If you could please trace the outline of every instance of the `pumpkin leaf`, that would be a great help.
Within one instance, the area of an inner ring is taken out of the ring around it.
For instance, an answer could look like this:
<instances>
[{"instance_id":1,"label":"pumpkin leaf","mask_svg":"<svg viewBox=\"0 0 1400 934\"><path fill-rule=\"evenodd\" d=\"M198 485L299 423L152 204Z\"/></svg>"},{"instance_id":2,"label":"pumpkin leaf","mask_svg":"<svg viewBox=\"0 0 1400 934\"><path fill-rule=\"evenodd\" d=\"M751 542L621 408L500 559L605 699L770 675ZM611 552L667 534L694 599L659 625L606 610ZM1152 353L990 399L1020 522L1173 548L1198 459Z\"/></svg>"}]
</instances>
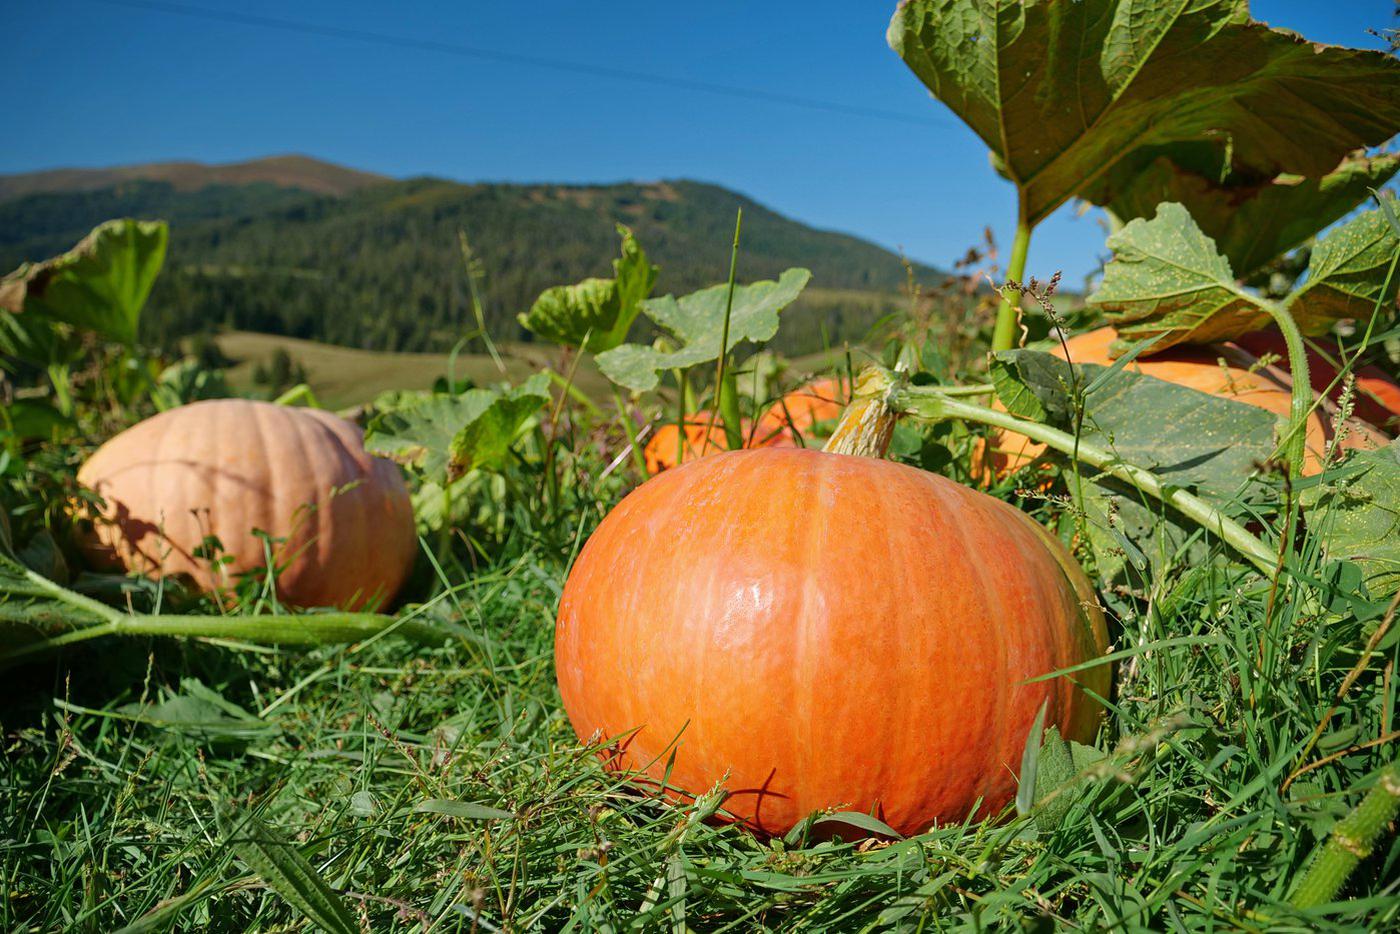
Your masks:
<instances>
[{"instance_id":1,"label":"pumpkin leaf","mask_svg":"<svg viewBox=\"0 0 1400 934\"><path fill-rule=\"evenodd\" d=\"M654 287L659 268L651 264L629 228L619 224L617 229L622 238L621 257L613 261L614 275L613 279L589 278L577 284L553 287L542 293L528 312L519 316L520 323L530 331L554 343L599 352L611 350L624 340L644 301Z\"/></svg>"},{"instance_id":2,"label":"pumpkin leaf","mask_svg":"<svg viewBox=\"0 0 1400 934\"><path fill-rule=\"evenodd\" d=\"M669 295L643 303L644 313L678 341L681 347L673 351L634 344L623 344L598 356L598 367L609 379L636 392L650 391L658 385L660 371L686 368L714 360L744 341L763 342L772 338L779 326L779 313L796 299L810 280L810 271L800 268L791 268L782 273L777 281L765 280L734 288L728 344L720 350L729 288L727 284L716 285L679 298Z\"/></svg>"},{"instance_id":3,"label":"pumpkin leaf","mask_svg":"<svg viewBox=\"0 0 1400 934\"><path fill-rule=\"evenodd\" d=\"M1076 742L1063 740L1056 726L1051 726L1045 733L1039 756L1039 760L1034 789L1035 806L1033 811L1038 830L1048 833L1059 827L1075 801L1074 788L1085 780L1084 772L1108 756L1102 750Z\"/></svg>"},{"instance_id":4,"label":"pumpkin leaf","mask_svg":"<svg viewBox=\"0 0 1400 934\"><path fill-rule=\"evenodd\" d=\"M400 394L398 404L372 418L366 432L366 449L421 471L428 478L454 480L472 469L492 469L499 466L526 421L550 400L548 374L537 373L519 386L505 390L473 389L457 395L424 392L415 396Z\"/></svg>"},{"instance_id":5,"label":"pumpkin leaf","mask_svg":"<svg viewBox=\"0 0 1400 934\"><path fill-rule=\"evenodd\" d=\"M339 894L334 891L300 850L279 831L252 814L247 814L240 819L238 828L230 836L230 846L241 861L280 897L314 924L333 934L358 934L359 928L353 913Z\"/></svg>"},{"instance_id":6,"label":"pumpkin leaf","mask_svg":"<svg viewBox=\"0 0 1400 934\"><path fill-rule=\"evenodd\" d=\"M1081 437L1114 451L1123 461L1150 470L1168 484L1190 490L1227 513L1236 510L1258 463L1267 460L1276 448L1277 416L1260 408L1124 369L1077 363L1077 380L1084 389ZM1198 526L1186 520L1178 520L1167 507L1108 477L1087 473L1083 487L1088 537L1102 577L1116 580L1130 565L1139 569L1173 560L1181 549L1192 545L1194 555L1200 556ZM993 356L993 381L1003 405L1032 409L1025 396L1033 396L1044 415L1036 419L1064 430L1073 430L1070 365L1051 354L1024 349L999 352Z\"/></svg>"},{"instance_id":7,"label":"pumpkin leaf","mask_svg":"<svg viewBox=\"0 0 1400 934\"><path fill-rule=\"evenodd\" d=\"M1203 232L1213 240L1238 277L1245 278L1288 250L1298 246L1366 200L1371 190L1387 182L1400 168L1400 156L1383 154L1372 157L1352 153L1328 174L1311 178L1294 174L1258 177L1236 171L1228 162L1228 147L1217 141L1196 141L1141 148L1114 166L1083 192L1087 199L1106 208L1121 221L1151 217L1161 202L1182 203Z\"/></svg>"},{"instance_id":8,"label":"pumpkin leaf","mask_svg":"<svg viewBox=\"0 0 1400 934\"><path fill-rule=\"evenodd\" d=\"M1246 0L1211 0L1172 4L1135 0L1079 0L1069 3L1040 0L903 0L887 32L890 45L928 89L973 129L992 150L994 162L1020 189L1023 219L1032 226L1140 147L1225 136L1237 171L1266 179L1286 172L1317 178L1332 170L1347 152L1385 142L1400 128L1400 62L1385 53L1324 46L1250 20Z\"/></svg>"},{"instance_id":9,"label":"pumpkin leaf","mask_svg":"<svg viewBox=\"0 0 1400 934\"><path fill-rule=\"evenodd\" d=\"M0 308L14 315L31 314L92 331L109 339L129 344L136 340L139 316L165 258L169 230L165 223L122 219L101 223L69 252L39 263L26 263L0 281Z\"/></svg>"},{"instance_id":10,"label":"pumpkin leaf","mask_svg":"<svg viewBox=\"0 0 1400 934\"><path fill-rule=\"evenodd\" d=\"M1351 561L1361 569L1368 592L1375 599L1387 598L1400 589L1400 441L1394 441L1386 447L1353 453L1339 469L1329 472L1323 483L1303 492L1302 499L1309 531L1319 537L1326 555L1334 561Z\"/></svg>"},{"instance_id":11,"label":"pumpkin leaf","mask_svg":"<svg viewBox=\"0 0 1400 934\"><path fill-rule=\"evenodd\" d=\"M1335 321L1346 318L1369 318L1378 303L1383 304L1394 301L1400 277L1392 277L1387 289L1386 272L1400 245L1400 236L1378 209L1363 213L1325 236L1312 248L1306 280L1285 300L1289 309L1304 330L1318 331Z\"/></svg>"},{"instance_id":12,"label":"pumpkin leaf","mask_svg":"<svg viewBox=\"0 0 1400 934\"><path fill-rule=\"evenodd\" d=\"M1229 261L1220 254L1181 204L1163 203L1153 219L1137 218L1109 237L1107 244L1115 255L1104 271L1101 285L1087 300L1103 309L1118 330L1121 346L1128 347L1136 340L1161 336L1154 349L1162 350L1179 343L1205 343L1260 329L1271 320L1256 299L1237 285Z\"/></svg>"}]
</instances>

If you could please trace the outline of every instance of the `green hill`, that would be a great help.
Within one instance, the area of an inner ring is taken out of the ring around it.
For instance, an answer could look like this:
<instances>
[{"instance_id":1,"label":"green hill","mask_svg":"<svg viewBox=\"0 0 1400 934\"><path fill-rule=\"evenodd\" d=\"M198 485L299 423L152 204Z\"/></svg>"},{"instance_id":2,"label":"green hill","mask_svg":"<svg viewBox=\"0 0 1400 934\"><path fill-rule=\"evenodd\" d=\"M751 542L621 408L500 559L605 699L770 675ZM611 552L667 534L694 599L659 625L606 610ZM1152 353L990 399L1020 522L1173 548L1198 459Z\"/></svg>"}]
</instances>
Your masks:
<instances>
[{"instance_id":1,"label":"green hill","mask_svg":"<svg viewBox=\"0 0 1400 934\"><path fill-rule=\"evenodd\" d=\"M165 217L172 225L170 256L147 313L148 338L163 343L210 328L256 331L380 351L444 351L475 327L458 232L465 234L481 265L488 327L499 340L529 340L515 318L545 287L608 273L617 249L616 222L630 225L661 270L657 293L690 291L726 277L735 213L745 210L739 274L743 280L774 277L789 266L804 265L814 272L813 287L780 331L779 348L794 355L820 350L825 344L857 339L896 304L907 274L898 255L850 235L812 229L719 186L684 180L587 186L458 183L430 178L390 181L358 175L333 193L297 187L313 177L346 179L351 171L332 166L317 175L301 164L300 173L222 169L205 184L188 171L176 178L150 173L95 187L87 176L66 186L56 173L41 173L48 190L31 176L0 178L0 266L7 268L66 249L97 221L114 216ZM915 272L925 284L942 278L938 271L918 265Z\"/></svg>"}]
</instances>

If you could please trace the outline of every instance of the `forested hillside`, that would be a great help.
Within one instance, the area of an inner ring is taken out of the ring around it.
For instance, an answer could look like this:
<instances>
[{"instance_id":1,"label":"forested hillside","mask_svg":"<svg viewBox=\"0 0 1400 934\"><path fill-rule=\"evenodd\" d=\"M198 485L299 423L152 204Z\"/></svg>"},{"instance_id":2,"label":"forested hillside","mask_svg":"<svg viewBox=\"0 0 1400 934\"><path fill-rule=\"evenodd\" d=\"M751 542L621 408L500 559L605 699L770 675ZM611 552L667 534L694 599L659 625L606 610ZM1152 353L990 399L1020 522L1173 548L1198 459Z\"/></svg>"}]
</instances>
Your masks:
<instances>
[{"instance_id":1,"label":"forested hillside","mask_svg":"<svg viewBox=\"0 0 1400 934\"><path fill-rule=\"evenodd\" d=\"M0 201L0 263L6 268L64 250L100 219L121 215L167 218L171 223L171 254L145 317L149 338L160 343L214 327L259 331L377 350L444 350L476 327L459 233L465 236L477 260L488 328L499 339L529 339L515 319L545 287L608 273L617 249L616 222L630 225L662 271L656 293L689 291L725 279L736 210L745 209L739 276L746 280L774 277L791 265L811 268L814 285L783 328L776 346L790 353L811 352L830 342L859 339L873 322L891 310L907 276L899 256L859 238L808 228L722 187L688 181L583 186L471 184L423 178L367 184L337 197L265 181L195 187L174 181L137 179L94 189L37 191ZM941 278L932 268L916 267L925 283Z\"/></svg>"}]
</instances>

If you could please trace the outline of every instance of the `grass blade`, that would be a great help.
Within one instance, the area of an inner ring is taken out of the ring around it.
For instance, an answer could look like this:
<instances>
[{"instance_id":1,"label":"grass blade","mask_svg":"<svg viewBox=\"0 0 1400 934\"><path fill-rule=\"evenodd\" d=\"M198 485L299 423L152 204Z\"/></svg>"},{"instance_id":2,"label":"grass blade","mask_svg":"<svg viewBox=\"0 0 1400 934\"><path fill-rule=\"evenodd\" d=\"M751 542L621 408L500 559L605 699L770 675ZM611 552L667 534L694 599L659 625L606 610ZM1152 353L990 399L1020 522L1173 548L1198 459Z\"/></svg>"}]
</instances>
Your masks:
<instances>
[{"instance_id":1,"label":"grass blade","mask_svg":"<svg viewBox=\"0 0 1400 934\"><path fill-rule=\"evenodd\" d=\"M233 851L266 885L309 920L333 934L359 934L359 928L349 907L321 876L296 846L285 838L279 831L250 814L243 819L240 828L229 841Z\"/></svg>"}]
</instances>

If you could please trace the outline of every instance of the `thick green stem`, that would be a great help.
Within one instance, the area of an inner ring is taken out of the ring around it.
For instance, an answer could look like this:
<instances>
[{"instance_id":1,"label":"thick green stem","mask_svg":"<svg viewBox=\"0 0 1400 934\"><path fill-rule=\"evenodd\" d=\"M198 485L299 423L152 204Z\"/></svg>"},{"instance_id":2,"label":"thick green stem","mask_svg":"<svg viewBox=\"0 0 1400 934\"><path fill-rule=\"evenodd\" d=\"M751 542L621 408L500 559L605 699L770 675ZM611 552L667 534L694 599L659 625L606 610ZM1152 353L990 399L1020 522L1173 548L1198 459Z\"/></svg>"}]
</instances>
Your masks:
<instances>
[{"instance_id":1,"label":"thick green stem","mask_svg":"<svg viewBox=\"0 0 1400 934\"><path fill-rule=\"evenodd\" d=\"M1305 909L1327 904L1335 900L1352 872L1361 860L1369 856L1375 844L1400 809L1400 763L1392 762L1382 770L1375 785L1351 813L1337 823L1310 859L1307 869L1295 888L1290 901L1295 908Z\"/></svg>"},{"instance_id":2,"label":"thick green stem","mask_svg":"<svg viewBox=\"0 0 1400 934\"><path fill-rule=\"evenodd\" d=\"M1067 432L1039 423L1022 420L1007 413L957 400L928 387L904 387L892 392L888 403L898 412L932 420L956 419L990 425L1020 434L1101 471L1171 506L1183 515L1215 534L1266 573L1273 573L1277 560L1276 553L1239 524L1191 493L1164 483L1149 470L1123 462L1115 453Z\"/></svg>"},{"instance_id":3,"label":"thick green stem","mask_svg":"<svg viewBox=\"0 0 1400 934\"><path fill-rule=\"evenodd\" d=\"M7 567L21 571L25 584L11 588L15 598L46 597L92 617L91 623L78 623L69 630L11 648L0 649L0 670L63 647L101 637L152 635L216 638L280 645L312 645L363 640L390 628L404 637L427 643L440 642L453 633L451 628L379 614L346 612L249 616L149 615L126 613L68 589L27 568L7 563Z\"/></svg>"},{"instance_id":4,"label":"thick green stem","mask_svg":"<svg viewBox=\"0 0 1400 934\"><path fill-rule=\"evenodd\" d=\"M1017 289L1007 288L1003 290L994 329L991 348L993 352L1011 349L1016 346L1021 294ZM1023 283L1032 227L1021 210L1007 269L1007 278L1018 283Z\"/></svg>"},{"instance_id":5,"label":"thick green stem","mask_svg":"<svg viewBox=\"0 0 1400 934\"><path fill-rule=\"evenodd\" d=\"M883 457L899 414L937 421L953 419L989 425L1022 435L1095 468L1163 502L1222 539L1262 571L1273 574L1278 555L1245 528L1193 494L1163 482L1150 471L1122 461L1114 452L1064 431L1040 423L1023 420L1008 413L959 400L934 387L915 387L902 385L896 374L873 366L861 374L855 388L855 401L849 406L824 449L829 452Z\"/></svg>"},{"instance_id":6,"label":"thick green stem","mask_svg":"<svg viewBox=\"0 0 1400 934\"><path fill-rule=\"evenodd\" d=\"M1284 338L1288 352L1290 373L1292 382L1290 420L1283 442L1284 455L1289 467L1290 477L1296 480L1301 477L1306 455L1306 429L1314 404L1314 394L1312 389L1306 350L1301 333L1290 312L1285 308L1271 301L1261 301L1262 306L1274 320Z\"/></svg>"},{"instance_id":7,"label":"thick green stem","mask_svg":"<svg viewBox=\"0 0 1400 934\"><path fill-rule=\"evenodd\" d=\"M742 417L737 383L732 367L728 367L719 388L719 413L724 422L727 449L735 450L743 447Z\"/></svg>"}]
</instances>

